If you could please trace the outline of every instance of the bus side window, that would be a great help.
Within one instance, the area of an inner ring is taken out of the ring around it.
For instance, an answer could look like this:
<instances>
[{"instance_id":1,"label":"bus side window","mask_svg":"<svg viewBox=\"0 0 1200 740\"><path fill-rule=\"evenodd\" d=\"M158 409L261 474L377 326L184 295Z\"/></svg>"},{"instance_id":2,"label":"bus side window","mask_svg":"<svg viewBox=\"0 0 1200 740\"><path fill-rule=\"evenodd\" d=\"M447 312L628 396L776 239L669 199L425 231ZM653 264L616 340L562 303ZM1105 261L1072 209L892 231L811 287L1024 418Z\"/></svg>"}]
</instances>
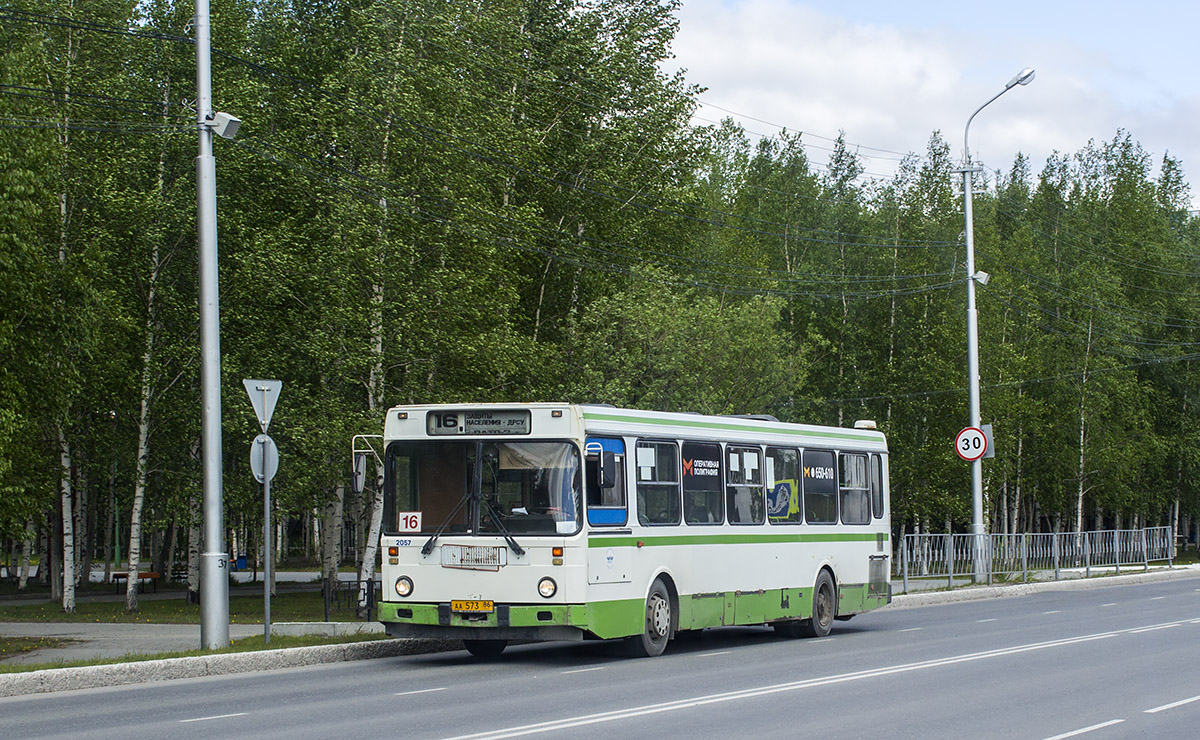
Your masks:
<instances>
[{"instance_id":1,"label":"bus side window","mask_svg":"<svg viewBox=\"0 0 1200 740\"><path fill-rule=\"evenodd\" d=\"M837 508L838 488L834 452L825 450L804 450L802 454L803 500L806 521L811 524L833 524L837 522Z\"/></svg>"},{"instance_id":2,"label":"bus side window","mask_svg":"<svg viewBox=\"0 0 1200 740\"><path fill-rule=\"evenodd\" d=\"M870 477L869 481L872 501L873 515L876 519L884 517L884 500L882 480L882 467L881 456L878 454L871 454Z\"/></svg>"},{"instance_id":3,"label":"bus side window","mask_svg":"<svg viewBox=\"0 0 1200 740\"><path fill-rule=\"evenodd\" d=\"M626 492L624 442L619 439L589 439L585 447L585 474L586 488L585 492L588 522L594 526L623 526L628 522Z\"/></svg>"},{"instance_id":4,"label":"bus side window","mask_svg":"<svg viewBox=\"0 0 1200 740\"><path fill-rule=\"evenodd\" d=\"M729 446L726 451L727 465L727 503L728 519L731 524L761 524L764 520L764 492L762 450L756 447L741 447Z\"/></svg>"},{"instance_id":5,"label":"bus side window","mask_svg":"<svg viewBox=\"0 0 1200 740\"><path fill-rule=\"evenodd\" d=\"M770 522L774 524L797 524L803 522L803 513L801 499L799 453L796 449L768 447L766 453L767 514Z\"/></svg>"},{"instance_id":6,"label":"bus side window","mask_svg":"<svg viewBox=\"0 0 1200 740\"><path fill-rule=\"evenodd\" d=\"M869 494L867 476L867 456L863 454L848 454L844 453L839 456L841 520L843 524L858 525L869 523L871 516L871 505Z\"/></svg>"},{"instance_id":7,"label":"bus side window","mask_svg":"<svg viewBox=\"0 0 1200 740\"><path fill-rule=\"evenodd\" d=\"M675 442L637 441L635 465L637 472L637 512L639 523L645 525L656 525L679 524L681 520L681 499L679 450Z\"/></svg>"},{"instance_id":8,"label":"bus side window","mask_svg":"<svg viewBox=\"0 0 1200 740\"><path fill-rule=\"evenodd\" d=\"M684 519L686 524L721 524L724 518L721 471L721 449L718 443L706 443L684 442L682 446L683 497L684 501Z\"/></svg>"}]
</instances>

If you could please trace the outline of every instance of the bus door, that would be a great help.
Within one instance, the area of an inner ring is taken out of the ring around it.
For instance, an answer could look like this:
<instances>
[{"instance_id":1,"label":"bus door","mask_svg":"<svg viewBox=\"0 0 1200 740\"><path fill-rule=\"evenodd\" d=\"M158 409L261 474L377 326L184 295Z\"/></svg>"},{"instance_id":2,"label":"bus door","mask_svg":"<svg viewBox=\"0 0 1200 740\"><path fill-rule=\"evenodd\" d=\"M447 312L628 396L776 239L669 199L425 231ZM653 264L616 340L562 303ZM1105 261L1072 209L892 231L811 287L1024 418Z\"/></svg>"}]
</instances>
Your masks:
<instances>
[{"instance_id":1,"label":"bus door","mask_svg":"<svg viewBox=\"0 0 1200 740\"><path fill-rule=\"evenodd\" d=\"M590 584L625 583L631 580L631 554L625 472L625 442L619 438L587 438L585 446L585 493L588 528L588 579Z\"/></svg>"}]
</instances>

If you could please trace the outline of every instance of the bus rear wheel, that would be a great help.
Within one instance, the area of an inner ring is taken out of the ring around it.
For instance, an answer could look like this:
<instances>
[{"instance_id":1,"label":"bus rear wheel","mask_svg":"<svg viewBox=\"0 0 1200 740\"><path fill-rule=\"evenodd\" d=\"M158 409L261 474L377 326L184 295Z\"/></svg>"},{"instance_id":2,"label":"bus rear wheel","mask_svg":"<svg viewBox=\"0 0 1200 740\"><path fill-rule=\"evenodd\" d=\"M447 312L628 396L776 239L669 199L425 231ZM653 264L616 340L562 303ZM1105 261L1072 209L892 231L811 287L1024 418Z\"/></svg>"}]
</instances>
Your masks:
<instances>
[{"instance_id":1,"label":"bus rear wheel","mask_svg":"<svg viewBox=\"0 0 1200 740\"><path fill-rule=\"evenodd\" d=\"M643 633L629 638L632 652L636 657L656 657L664 652L671 635L672 616L672 604L668 590L661 579L656 579L652 585L645 604Z\"/></svg>"},{"instance_id":2,"label":"bus rear wheel","mask_svg":"<svg viewBox=\"0 0 1200 740\"><path fill-rule=\"evenodd\" d=\"M473 656L485 660L493 660L499 657L507 646L507 640L499 639L463 639L466 650Z\"/></svg>"},{"instance_id":3,"label":"bus rear wheel","mask_svg":"<svg viewBox=\"0 0 1200 740\"><path fill-rule=\"evenodd\" d=\"M836 604L834 581L827 570L820 570L813 593L812 618L805 623L804 631L808 636L819 637L824 637L830 634L833 622L836 616Z\"/></svg>"}]
</instances>

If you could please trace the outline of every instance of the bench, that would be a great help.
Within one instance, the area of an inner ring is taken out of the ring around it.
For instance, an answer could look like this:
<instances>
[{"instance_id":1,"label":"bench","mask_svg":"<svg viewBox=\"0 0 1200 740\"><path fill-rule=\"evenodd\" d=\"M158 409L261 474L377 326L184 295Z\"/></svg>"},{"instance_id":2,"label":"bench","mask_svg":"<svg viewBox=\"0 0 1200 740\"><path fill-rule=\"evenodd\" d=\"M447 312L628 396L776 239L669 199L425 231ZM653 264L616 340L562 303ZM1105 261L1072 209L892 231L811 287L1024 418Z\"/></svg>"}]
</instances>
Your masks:
<instances>
[{"instance_id":1,"label":"bench","mask_svg":"<svg viewBox=\"0 0 1200 740\"><path fill-rule=\"evenodd\" d=\"M161 578L161 573L153 571L139 571L137 577L140 585L148 581L152 584L154 592L157 592L157 586L158 582ZM128 571L111 572L110 578L112 583L117 584L128 579Z\"/></svg>"}]
</instances>

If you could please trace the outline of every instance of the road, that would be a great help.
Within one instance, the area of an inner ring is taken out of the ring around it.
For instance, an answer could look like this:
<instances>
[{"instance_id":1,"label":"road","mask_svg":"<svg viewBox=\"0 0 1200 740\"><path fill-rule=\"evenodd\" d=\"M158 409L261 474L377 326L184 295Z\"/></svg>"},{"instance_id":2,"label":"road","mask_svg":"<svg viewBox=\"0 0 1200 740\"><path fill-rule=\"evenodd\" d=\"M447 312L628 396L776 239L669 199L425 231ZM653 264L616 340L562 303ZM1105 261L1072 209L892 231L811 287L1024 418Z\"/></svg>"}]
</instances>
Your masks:
<instances>
[{"instance_id":1,"label":"road","mask_svg":"<svg viewBox=\"0 0 1200 740\"><path fill-rule=\"evenodd\" d=\"M1198 737L1200 721L1200 580L1185 579L907 609L887 609L837 624L830 639L787 640L762 627L715 630L677 640L660 659L624 658L620 646L604 643L527 645L510 648L498 663L476 663L464 651L234 676L0 699L0 737L25 738L320 738L343 737L447 738L799 738L1051 738Z\"/></svg>"}]
</instances>

